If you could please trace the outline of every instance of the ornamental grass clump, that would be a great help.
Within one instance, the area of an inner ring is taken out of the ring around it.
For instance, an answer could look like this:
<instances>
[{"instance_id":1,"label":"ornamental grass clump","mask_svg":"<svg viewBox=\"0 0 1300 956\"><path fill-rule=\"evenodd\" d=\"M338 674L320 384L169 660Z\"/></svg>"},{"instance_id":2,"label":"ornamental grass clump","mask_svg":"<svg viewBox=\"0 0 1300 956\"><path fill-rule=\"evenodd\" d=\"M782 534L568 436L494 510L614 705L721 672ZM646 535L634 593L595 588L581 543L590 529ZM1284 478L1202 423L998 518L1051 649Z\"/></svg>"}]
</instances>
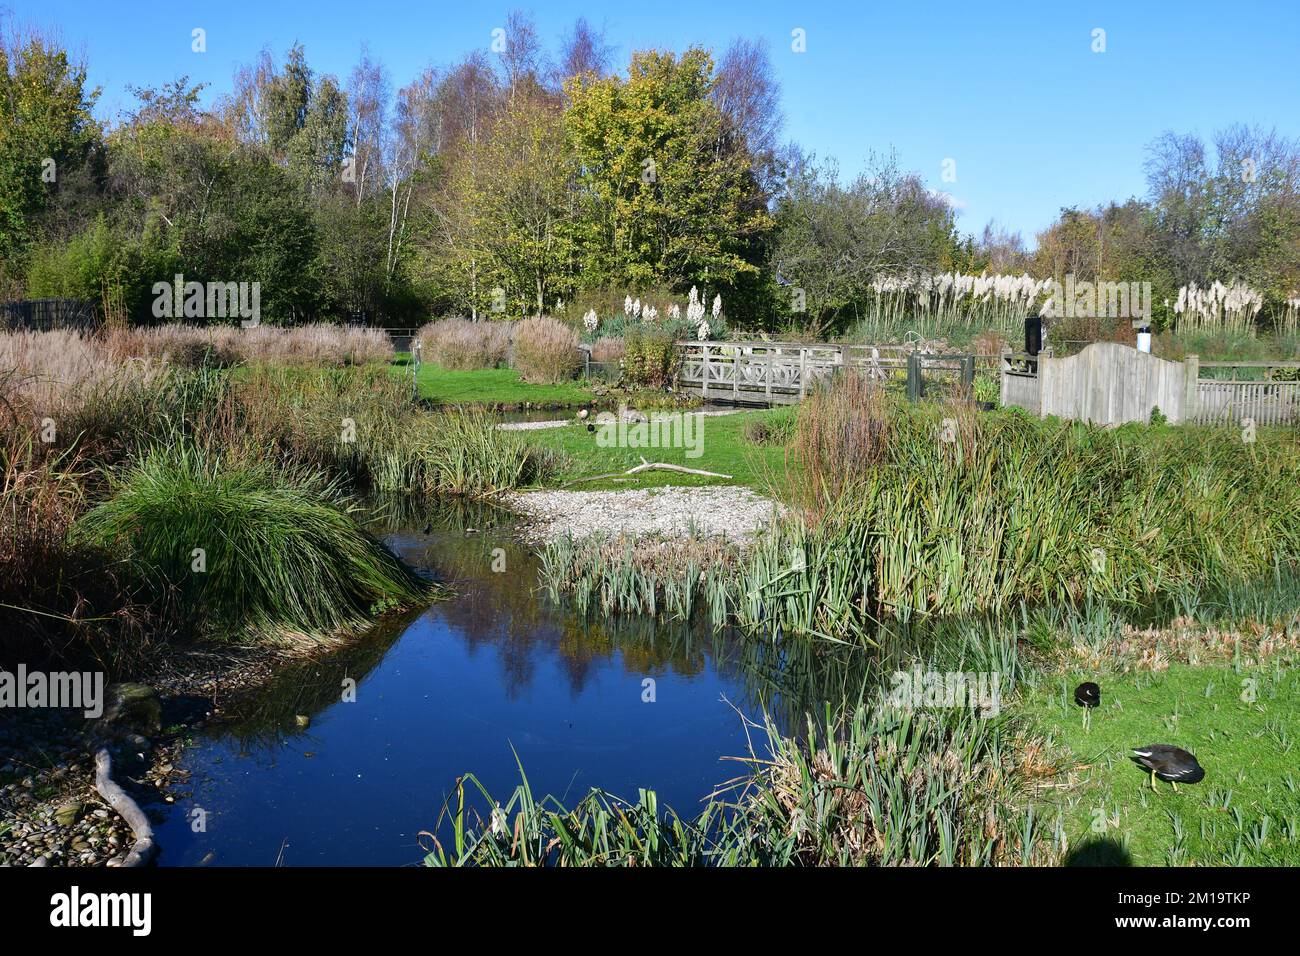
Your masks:
<instances>
[{"instance_id":1,"label":"ornamental grass clump","mask_svg":"<svg viewBox=\"0 0 1300 956\"><path fill-rule=\"evenodd\" d=\"M1243 281L1234 281L1226 284L1216 281L1203 289L1194 282L1180 288L1174 307L1176 332L1181 335L1237 333L1253 335L1255 330L1255 318L1264 303L1263 295Z\"/></svg>"},{"instance_id":2,"label":"ornamental grass clump","mask_svg":"<svg viewBox=\"0 0 1300 956\"><path fill-rule=\"evenodd\" d=\"M222 367L240 364L261 363L303 367L364 365L391 361L394 351L390 338L383 329L318 323L286 328L263 326L206 325L199 326L172 323L156 327L112 329L105 334L104 345L118 361L147 360L185 367L215 366Z\"/></svg>"},{"instance_id":3,"label":"ornamental grass clump","mask_svg":"<svg viewBox=\"0 0 1300 956\"><path fill-rule=\"evenodd\" d=\"M568 325L552 318L541 316L521 320L515 324L511 353L511 365L519 371L524 381L532 383L552 384L570 380L577 374L581 364L578 333Z\"/></svg>"},{"instance_id":4,"label":"ornamental grass clump","mask_svg":"<svg viewBox=\"0 0 1300 956\"><path fill-rule=\"evenodd\" d=\"M319 637L363 627L376 612L426 601L430 590L387 549L364 533L339 487L315 472L284 473L256 463L234 466L190 446L154 448L113 482L108 498L76 522L74 539L119 554L174 614L217 636L282 634Z\"/></svg>"},{"instance_id":5,"label":"ornamental grass clump","mask_svg":"<svg viewBox=\"0 0 1300 956\"><path fill-rule=\"evenodd\" d=\"M428 323L419 330L416 337L423 343L424 359L449 370L487 369L496 368L506 363L510 345L512 323L491 321L472 322L465 319L452 317Z\"/></svg>"}]
</instances>

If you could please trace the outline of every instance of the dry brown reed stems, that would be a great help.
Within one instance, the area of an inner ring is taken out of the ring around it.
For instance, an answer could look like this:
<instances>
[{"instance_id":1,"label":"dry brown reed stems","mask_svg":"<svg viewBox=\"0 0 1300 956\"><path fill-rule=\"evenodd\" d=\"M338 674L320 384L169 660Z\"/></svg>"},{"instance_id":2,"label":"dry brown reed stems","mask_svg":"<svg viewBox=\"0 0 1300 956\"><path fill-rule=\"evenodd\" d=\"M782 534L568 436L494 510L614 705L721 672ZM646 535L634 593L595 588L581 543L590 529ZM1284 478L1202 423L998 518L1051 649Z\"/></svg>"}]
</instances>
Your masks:
<instances>
[{"instance_id":1,"label":"dry brown reed stems","mask_svg":"<svg viewBox=\"0 0 1300 956\"><path fill-rule=\"evenodd\" d=\"M139 359L163 361L182 366L248 364L260 362L289 366L356 365L391 361L394 347L383 329L314 324L289 328L218 326L191 326L175 323L150 328L110 329L105 336L105 344L118 360Z\"/></svg>"},{"instance_id":2,"label":"dry brown reed stems","mask_svg":"<svg viewBox=\"0 0 1300 956\"><path fill-rule=\"evenodd\" d=\"M828 387L816 389L806 397L799 410L792 438L786 451L787 471L801 475L802 480L792 483L793 504L810 520L820 518L831 503L840 500L845 487L857 477L886 460L891 432L889 398L879 384L856 370L846 370Z\"/></svg>"},{"instance_id":3,"label":"dry brown reed stems","mask_svg":"<svg viewBox=\"0 0 1300 956\"><path fill-rule=\"evenodd\" d=\"M94 397L127 381L147 383L161 373L157 362L119 362L100 340L76 331L59 330L42 332L0 332L0 395L12 402L21 402L27 412L27 419L38 418L65 419L75 415Z\"/></svg>"},{"instance_id":4,"label":"dry brown reed stems","mask_svg":"<svg viewBox=\"0 0 1300 956\"><path fill-rule=\"evenodd\" d=\"M515 324L512 351L512 364L520 373L524 381L534 383L556 383L570 379L576 374L579 364L579 337L576 331L564 323L548 317L535 317L522 320Z\"/></svg>"},{"instance_id":5,"label":"dry brown reed stems","mask_svg":"<svg viewBox=\"0 0 1300 956\"><path fill-rule=\"evenodd\" d=\"M624 339L605 336L601 336L592 344L591 355L593 361L603 363L619 362L623 357L626 348Z\"/></svg>"},{"instance_id":6,"label":"dry brown reed stems","mask_svg":"<svg viewBox=\"0 0 1300 956\"><path fill-rule=\"evenodd\" d=\"M423 325L416 337L422 342L424 359L447 369L482 369L495 368L506 363L509 351L512 323L492 321L471 322L463 318L446 318Z\"/></svg>"}]
</instances>

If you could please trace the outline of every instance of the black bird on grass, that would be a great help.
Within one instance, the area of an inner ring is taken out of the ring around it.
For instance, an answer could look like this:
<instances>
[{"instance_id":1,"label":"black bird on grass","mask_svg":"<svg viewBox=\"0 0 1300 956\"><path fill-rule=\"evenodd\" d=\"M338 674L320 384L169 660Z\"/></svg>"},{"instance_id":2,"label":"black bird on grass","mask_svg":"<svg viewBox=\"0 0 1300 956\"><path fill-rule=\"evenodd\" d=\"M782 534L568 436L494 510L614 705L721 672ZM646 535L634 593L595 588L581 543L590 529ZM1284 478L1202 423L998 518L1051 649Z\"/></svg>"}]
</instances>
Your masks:
<instances>
[{"instance_id":1,"label":"black bird on grass","mask_svg":"<svg viewBox=\"0 0 1300 956\"><path fill-rule=\"evenodd\" d=\"M1077 705L1087 708L1093 708L1100 705L1101 693L1099 686L1093 682L1083 682L1074 690L1074 700Z\"/></svg>"},{"instance_id":2,"label":"black bird on grass","mask_svg":"<svg viewBox=\"0 0 1300 956\"><path fill-rule=\"evenodd\" d=\"M1155 781L1156 777L1171 783L1177 793L1177 782L1198 783L1204 778L1205 772L1193 754L1180 748L1166 744L1153 744L1133 749L1133 760L1151 772L1151 790L1156 791Z\"/></svg>"}]
</instances>

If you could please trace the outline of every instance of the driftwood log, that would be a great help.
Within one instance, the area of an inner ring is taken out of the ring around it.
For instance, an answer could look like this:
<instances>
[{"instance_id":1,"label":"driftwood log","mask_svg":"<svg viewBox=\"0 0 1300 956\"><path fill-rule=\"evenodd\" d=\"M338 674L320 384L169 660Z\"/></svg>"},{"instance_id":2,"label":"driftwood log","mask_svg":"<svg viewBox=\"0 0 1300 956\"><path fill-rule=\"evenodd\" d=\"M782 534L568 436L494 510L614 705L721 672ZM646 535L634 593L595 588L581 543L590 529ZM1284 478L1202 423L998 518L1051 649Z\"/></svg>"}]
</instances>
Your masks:
<instances>
[{"instance_id":1,"label":"driftwood log","mask_svg":"<svg viewBox=\"0 0 1300 956\"><path fill-rule=\"evenodd\" d=\"M157 851L151 824L137 803L112 779L112 759L107 747L100 747L95 754L95 786L100 794L131 828L134 835L134 844L122 863L122 867L136 867L146 865Z\"/></svg>"},{"instance_id":2,"label":"driftwood log","mask_svg":"<svg viewBox=\"0 0 1300 956\"><path fill-rule=\"evenodd\" d=\"M652 470L660 470L711 477L730 479L734 476L698 469L694 469L666 463L656 462L649 462L642 456L641 464L633 467L624 472L615 472L583 477L566 482L563 487L567 487L576 483L629 476Z\"/></svg>"}]
</instances>

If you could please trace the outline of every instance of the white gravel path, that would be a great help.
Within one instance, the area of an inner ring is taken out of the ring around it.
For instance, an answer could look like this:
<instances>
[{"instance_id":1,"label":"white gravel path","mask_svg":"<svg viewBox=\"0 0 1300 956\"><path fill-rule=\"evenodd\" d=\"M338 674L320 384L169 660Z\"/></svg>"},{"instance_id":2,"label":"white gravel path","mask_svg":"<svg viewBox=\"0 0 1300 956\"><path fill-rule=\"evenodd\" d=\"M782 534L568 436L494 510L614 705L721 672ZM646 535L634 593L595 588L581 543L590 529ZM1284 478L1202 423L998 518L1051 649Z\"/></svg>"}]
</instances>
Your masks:
<instances>
[{"instance_id":1,"label":"white gravel path","mask_svg":"<svg viewBox=\"0 0 1300 956\"><path fill-rule=\"evenodd\" d=\"M751 536L773 520L781 506L741 486L716 486L700 488L668 487L620 491L577 491L567 490L512 493L506 501L528 519L523 536L537 543L567 536L582 537L594 534L607 535L684 537L693 532L698 537L723 537L737 541Z\"/></svg>"},{"instance_id":2,"label":"white gravel path","mask_svg":"<svg viewBox=\"0 0 1300 956\"><path fill-rule=\"evenodd\" d=\"M568 419L540 421L506 422L495 425L498 430L516 430L520 431L546 429L562 427L580 422L575 416ZM705 417L716 417L736 414L742 409L700 410L685 409L680 411L684 414L696 414ZM595 422L594 415L589 421Z\"/></svg>"},{"instance_id":3,"label":"white gravel path","mask_svg":"<svg viewBox=\"0 0 1300 956\"><path fill-rule=\"evenodd\" d=\"M552 421L534 421L508 422L497 424L496 429L501 430L521 431L545 429L564 427L572 423L572 419Z\"/></svg>"}]
</instances>

